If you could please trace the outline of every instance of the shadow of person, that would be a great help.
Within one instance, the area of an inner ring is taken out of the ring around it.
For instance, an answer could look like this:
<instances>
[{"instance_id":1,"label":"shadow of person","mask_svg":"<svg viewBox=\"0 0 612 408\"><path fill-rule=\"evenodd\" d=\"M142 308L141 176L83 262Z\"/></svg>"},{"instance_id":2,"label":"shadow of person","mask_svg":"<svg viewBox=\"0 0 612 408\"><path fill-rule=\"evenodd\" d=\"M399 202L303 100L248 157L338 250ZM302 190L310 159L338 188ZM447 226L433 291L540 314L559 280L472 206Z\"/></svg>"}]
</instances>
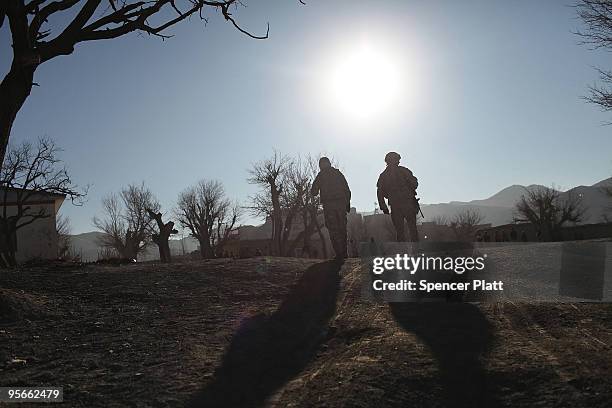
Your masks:
<instances>
[{"instance_id":1,"label":"shadow of person","mask_svg":"<svg viewBox=\"0 0 612 408\"><path fill-rule=\"evenodd\" d=\"M482 362L491 345L493 338L492 326L477 306L467 303L449 303L439 302L417 303L404 302L406 303L389 303L391 313L403 330L413 333L426 343L437 360L445 399L445 407L487 407L495 405Z\"/></svg>"},{"instance_id":2,"label":"shadow of person","mask_svg":"<svg viewBox=\"0 0 612 408\"><path fill-rule=\"evenodd\" d=\"M314 265L307 269L297 283L292 288L278 309L270 316L258 315L245 322L235 333L220 366L216 370L213 378L207 386L193 397L187 406L194 407L252 407L262 405L270 395L302 370L309 360L316 348L326 336L328 322L335 312L336 302L339 289L341 263L331 261L326 261Z\"/></svg>"}]
</instances>

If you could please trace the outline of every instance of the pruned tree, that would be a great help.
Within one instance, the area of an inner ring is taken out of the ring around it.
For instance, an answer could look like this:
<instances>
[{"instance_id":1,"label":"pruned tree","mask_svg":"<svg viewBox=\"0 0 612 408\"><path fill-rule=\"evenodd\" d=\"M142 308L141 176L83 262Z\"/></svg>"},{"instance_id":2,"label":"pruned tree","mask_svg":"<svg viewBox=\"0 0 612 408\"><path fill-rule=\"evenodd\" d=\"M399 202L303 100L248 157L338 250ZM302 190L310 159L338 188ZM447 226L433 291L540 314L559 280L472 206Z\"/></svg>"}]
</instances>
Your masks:
<instances>
[{"instance_id":1,"label":"pruned tree","mask_svg":"<svg viewBox=\"0 0 612 408\"><path fill-rule=\"evenodd\" d=\"M59 157L60 150L52 139L46 138L39 138L37 143L25 142L15 147L10 149L0 170L0 201L3 209L0 218L0 266L8 267L16 264L15 254L17 247L17 231L41 219L48 218L55 215L55 208L37 204L48 195L57 195L61 197L69 197L75 205L80 205L86 193L86 188L81 190L72 181L68 171Z\"/></svg>"},{"instance_id":2,"label":"pruned tree","mask_svg":"<svg viewBox=\"0 0 612 408\"><path fill-rule=\"evenodd\" d=\"M312 183L318 171L317 160L310 156L293 158L286 156L275 151L272 157L255 163L249 171L250 175L248 179L249 183L259 186L261 191L251 198L251 204L249 208L254 216L263 216L271 220L272 228L272 254L278 256L292 256L298 244L302 243L303 252L309 255L315 254L311 241L312 236L317 233L322 243L322 257L328 256L322 227L320 198L311 193Z\"/></svg>"},{"instance_id":3,"label":"pruned tree","mask_svg":"<svg viewBox=\"0 0 612 408\"><path fill-rule=\"evenodd\" d=\"M190 231L191 235L199 241L202 258L209 259L221 255L225 244L236 227L240 214L240 209L238 205L232 202L227 198L222 184L215 180L201 180L194 186L188 188L179 195L177 206L177 219L182 226Z\"/></svg>"},{"instance_id":4,"label":"pruned tree","mask_svg":"<svg viewBox=\"0 0 612 408\"><path fill-rule=\"evenodd\" d=\"M283 232L288 229L286 224L291 225L291 217L285 216L283 208L291 201L287 198L288 172L291 165L289 158L275 151L272 157L255 163L249 171L250 175L248 182L260 187L262 191L251 198L251 203L250 210L256 216L262 216L270 218L272 225L272 255L282 256L284 254L283 241Z\"/></svg>"},{"instance_id":5,"label":"pruned tree","mask_svg":"<svg viewBox=\"0 0 612 408\"><path fill-rule=\"evenodd\" d=\"M568 223L578 223L582 221L586 210L579 197L569 192L563 198L559 191L552 187L543 187L531 190L525 189L526 193L521 198L516 205L516 214L514 218L514 222L529 222L537 228L541 241L551 241L561 239L561 227Z\"/></svg>"},{"instance_id":6,"label":"pruned tree","mask_svg":"<svg viewBox=\"0 0 612 408\"><path fill-rule=\"evenodd\" d=\"M56 231L58 242L58 256L60 259L64 259L70 256L71 250L71 228L70 219L66 216L59 214L56 219Z\"/></svg>"},{"instance_id":7,"label":"pruned tree","mask_svg":"<svg viewBox=\"0 0 612 408\"><path fill-rule=\"evenodd\" d=\"M157 228L151 235L152 240L158 247L161 262L167 263L171 263L171 253L169 245L169 239L171 235L179 233L174 227L174 222L172 221L164 222L162 219L163 215L161 212L157 212L149 208L145 209L150 217L155 221Z\"/></svg>"},{"instance_id":8,"label":"pruned tree","mask_svg":"<svg viewBox=\"0 0 612 408\"><path fill-rule=\"evenodd\" d=\"M601 49L612 50L612 1L608 0L580 0L575 6L579 17L583 22L585 26L585 30L579 30L575 32L582 39L582 43L594 49ZM584 99L599 106L605 111L612 111L612 70L597 68L602 85L594 85L589 88L590 94Z\"/></svg>"},{"instance_id":9,"label":"pruned tree","mask_svg":"<svg viewBox=\"0 0 612 408\"><path fill-rule=\"evenodd\" d=\"M456 213L448 225L453 231L457 240L460 241L466 241L470 242L475 240L478 229L478 225L480 225L484 217L480 211L476 209L467 208Z\"/></svg>"},{"instance_id":10,"label":"pruned tree","mask_svg":"<svg viewBox=\"0 0 612 408\"><path fill-rule=\"evenodd\" d=\"M7 21L12 43L13 54L10 69L0 84L0 163L3 160L14 119L28 97L34 84L34 74L41 64L57 57L72 54L77 45L89 42L119 38L133 32L144 33L164 39L170 37L167 33L170 28L193 17L207 23L206 14L208 10L216 11L239 31L255 39L264 39L268 37L269 25L265 35L253 35L238 24L232 13L236 6L242 4L240 0L157 0L145 1L111 0L106 1L98 0L1 0L0 5L0 29ZM57 17L61 16L72 16L62 27L51 23L65 20Z\"/></svg>"},{"instance_id":11,"label":"pruned tree","mask_svg":"<svg viewBox=\"0 0 612 408\"><path fill-rule=\"evenodd\" d=\"M157 212L160 206L153 193L143 183L139 185L130 184L118 194L113 193L103 198L102 203L104 214L103 218L94 217L93 224L104 233L100 244L115 251L121 259L137 260L139 254L143 252L150 243L153 230L153 220L146 210Z\"/></svg>"}]
</instances>

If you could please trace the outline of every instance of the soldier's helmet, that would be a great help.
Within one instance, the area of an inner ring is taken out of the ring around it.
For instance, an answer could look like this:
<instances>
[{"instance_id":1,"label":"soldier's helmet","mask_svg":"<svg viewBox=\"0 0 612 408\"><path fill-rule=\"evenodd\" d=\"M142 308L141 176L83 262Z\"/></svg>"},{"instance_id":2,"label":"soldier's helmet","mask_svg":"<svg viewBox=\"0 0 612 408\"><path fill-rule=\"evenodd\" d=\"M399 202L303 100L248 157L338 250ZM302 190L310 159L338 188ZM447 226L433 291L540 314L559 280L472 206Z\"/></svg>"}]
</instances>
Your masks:
<instances>
[{"instance_id":1,"label":"soldier's helmet","mask_svg":"<svg viewBox=\"0 0 612 408\"><path fill-rule=\"evenodd\" d=\"M398 153L394 152L390 152L385 155L385 162L388 164L399 164L401 157Z\"/></svg>"}]
</instances>

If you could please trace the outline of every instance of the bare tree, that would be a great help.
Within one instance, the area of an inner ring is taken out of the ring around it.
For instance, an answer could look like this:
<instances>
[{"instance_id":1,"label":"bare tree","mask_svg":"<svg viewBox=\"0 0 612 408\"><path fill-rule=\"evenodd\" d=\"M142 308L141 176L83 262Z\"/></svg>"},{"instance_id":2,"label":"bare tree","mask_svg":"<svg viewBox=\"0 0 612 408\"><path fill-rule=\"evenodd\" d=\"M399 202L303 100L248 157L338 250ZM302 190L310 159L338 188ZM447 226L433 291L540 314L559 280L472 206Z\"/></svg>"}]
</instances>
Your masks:
<instances>
[{"instance_id":1,"label":"bare tree","mask_svg":"<svg viewBox=\"0 0 612 408\"><path fill-rule=\"evenodd\" d=\"M71 226L69 218L60 214L56 219L56 232L58 240L58 256L60 259L64 259L70 256L71 250Z\"/></svg>"},{"instance_id":2,"label":"bare tree","mask_svg":"<svg viewBox=\"0 0 612 408\"><path fill-rule=\"evenodd\" d=\"M433 225L440 226L450 226L451 221L449 220L448 216L444 215L438 215L433 217L430 221Z\"/></svg>"},{"instance_id":3,"label":"bare tree","mask_svg":"<svg viewBox=\"0 0 612 408\"><path fill-rule=\"evenodd\" d=\"M0 170L0 180L2 213L0 217L0 246L1 256L0 263L3 267L16 265L15 253L17 242L17 231L39 219L47 218L55 215L55 210L35 203L47 195L67 196L77 205L82 203L81 199L86 195L86 188L82 192L72 181L66 168L58 156L60 150L52 140L47 138L41 138L35 144L26 141L20 145L10 149Z\"/></svg>"},{"instance_id":4,"label":"bare tree","mask_svg":"<svg viewBox=\"0 0 612 408\"><path fill-rule=\"evenodd\" d=\"M467 208L458 212L449 223L449 225L453 231L457 240L460 241L466 241L470 242L475 240L476 234L478 230L477 226L481 224L483 217L480 211L476 209Z\"/></svg>"},{"instance_id":5,"label":"bare tree","mask_svg":"<svg viewBox=\"0 0 612 408\"><path fill-rule=\"evenodd\" d=\"M139 254L143 252L151 242L151 236L153 229L153 221L146 210L157 212L160 208L159 203L150 190L143 183L139 185L131 184L118 194L113 193L105 197L102 201L104 213L104 218L93 217L94 225L104 233L101 244L105 247L115 250L122 259L137 260Z\"/></svg>"},{"instance_id":6,"label":"bare tree","mask_svg":"<svg viewBox=\"0 0 612 408\"><path fill-rule=\"evenodd\" d=\"M309 255L315 253L311 241L312 235L317 233L322 243L323 258L327 256L327 250L325 244L325 237L322 230L323 224L321 220L321 205L319 197L313 195L311 191L312 183L318 171L317 161L312 156L292 158L274 151L273 157L255 163L250 170L249 182L260 187L262 191L251 198L251 204L249 208L255 216L264 216L270 219L272 226L272 254L279 256L291 256L299 243L303 244L303 252ZM299 228L296 237L291 237L296 227Z\"/></svg>"},{"instance_id":7,"label":"bare tree","mask_svg":"<svg viewBox=\"0 0 612 408\"><path fill-rule=\"evenodd\" d=\"M432 217L428 222L435 227L431 228L432 229L427 228L423 231L427 234L425 236L427 240L432 242L443 241L456 236L454 231L451 227L451 220L446 214L440 214Z\"/></svg>"},{"instance_id":8,"label":"bare tree","mask_svg":"<svg viewBox=\"0 0 612 408\"><path fill-rule=\"evenodd\" d=\"M545 241L555 240L560 239L561 227L567 223L579 223L583 218L586 210L582 204L580 198L569 192L565 198L561 197L561 193L554 188L554 186L550 188L544 187L531 190L526 189L526 194L524 194L516 205L516 210L517 214L514 218L515 222L531 222L539 231L540 240Z\"/></svg>"},{"instance_id":9,"label":"bare tree","mask_svg":"<svg viewBox=\"0 0 612 408\"><path fill-rule=\"evenodd\" d=\"M160 257L160 261L166 263L171 263L171 254L169 244L169 239L171 235L179 233L174 227L174 222L171 221L164 223L162 219L163 214L160 212L156 212L151 209L147 208L147 212L152 219L155 220L157 226L157 230L151 234L152 241L158 246Z\"/></svg>"},{"instance_id":10,"label":"bare tree","mask_svg":"<svg viewBox=\"0 0 612 408\"><path fill-rule=\"evenodd\" d=\"M586 27L585 30L579 30L575 33L582 38L582 43L594 49L612 49L612 1L608 0L580 0L575 6L579 17L584 23ZM604 69L597 68L602 84L601 86L594 85L589 88L591 94L584 99L601 107L604 111L608 111L612 110L612 71Z\"/></svg>"},{"instance_id":11,"label":"bare tree","mask_svg":"<svg viewBox=\"0 0 612 408\"><path fill-rule=\"evenodd\" d=\"M77 44L94 41L118 38L133 32L140 32L159 37L163 39L168 38L167 31L176 24L194 17L207 23L206 10L214 10L241 32L255 39L264 39L268 37L268 31L263 35L254 35L239 26L232 13L235 7L240 4L241 0L158 0L144 1L110 0L106 1L96 0L81 1L77 0L1 0L0 5L0 29L6 20L11 36L13 53L11 67L0 84L0 163L4 157L13 122L17 114L30 94L34 81L34 73L41 64L56 57L72 54ZM60 16L72 16L63 27L57 26L50 23L64 20Z\"/></svg>"},{"instance_id":12,"label":"bare tree","mask_svg":"<svg viewBox=\"0 0 612 408\"><path fill-rule=\"evenodd\" d=\"M202 180L195 185L185 190L179 196L178 202L177 217L181 225L190 231L192 236L197 239L200 245L201 256L206 259L221 255L224 246L231 234L234 230L240 216L239 206L231 202L226 196L223 186L219 181L211 180Z\"/></svg>"},{"instance_id":13,"label":"bare tree","mask_svg":"<svg viewBox=\"0 0 612 408\"><path fill-rule=\"evenodd\" d=\"M250 175L247 182L259 186L263 191L251 198L252 204L250 208L254 215L269 217L272 223L272 254L279 256L283 255L283 233L286 229L286 223L291 224L291 218L287 215L285 218L281 201L284 201L285 207L288 203L287 192L288 177L287 174L291 165L290 160L285 156L275 151L272 157L256 163L253 166L249 171Z\"/></svg>"}]
</instances>

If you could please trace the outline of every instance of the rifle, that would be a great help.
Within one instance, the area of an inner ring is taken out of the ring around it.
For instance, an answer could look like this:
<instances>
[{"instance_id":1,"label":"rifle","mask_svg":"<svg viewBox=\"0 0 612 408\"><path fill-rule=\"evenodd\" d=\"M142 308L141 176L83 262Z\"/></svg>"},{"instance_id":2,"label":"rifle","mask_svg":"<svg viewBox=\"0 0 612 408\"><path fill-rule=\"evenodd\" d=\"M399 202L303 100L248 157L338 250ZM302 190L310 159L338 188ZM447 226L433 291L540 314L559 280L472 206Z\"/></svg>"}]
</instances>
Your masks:
<instances>
[{"instance_id":1,"label":"rifle","mask_svg":"<svg viewBox=\"0 0 612 408\"><path fill-rule=\"evenodd\" d=\"M419 203L420 199L415 197L416 204L418 211L424 220L424 218L425 218L423 214Z\"/></svg>"}]
</instances>

